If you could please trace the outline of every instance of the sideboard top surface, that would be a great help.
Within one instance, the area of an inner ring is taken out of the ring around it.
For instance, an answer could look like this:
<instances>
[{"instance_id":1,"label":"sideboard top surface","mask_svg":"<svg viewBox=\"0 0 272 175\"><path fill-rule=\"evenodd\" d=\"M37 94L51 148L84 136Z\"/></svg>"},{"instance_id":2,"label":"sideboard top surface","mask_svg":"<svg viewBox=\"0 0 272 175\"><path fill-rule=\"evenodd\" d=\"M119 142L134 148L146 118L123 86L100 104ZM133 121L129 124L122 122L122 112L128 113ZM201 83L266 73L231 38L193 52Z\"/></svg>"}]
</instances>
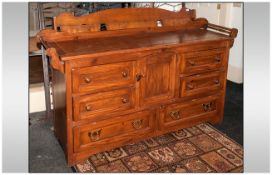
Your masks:
<instances>
[{"instance_id":1,"label":"sideboard top surface","mask_svg":"<svg viewBox=\"0 0 272 175\"><path fill-rule=\"evenodd\" d=\"M102 53L113 52L123 50L139 49L144 48L163 47L168 46L188 44L199 43L203 42L212 41L226 40L230 39L228 36L218 33L211 31L200 29L196 29L194 30L189 30L185 31L183 30L167 32L142 32L137 34L122 36L115 36L99 38L85 38L77 39L62 41L51 41L46 43L47 47L54 47L62 60L68 60L75 56L84 55L88 55Z\"/></svg>"}]
</instances>

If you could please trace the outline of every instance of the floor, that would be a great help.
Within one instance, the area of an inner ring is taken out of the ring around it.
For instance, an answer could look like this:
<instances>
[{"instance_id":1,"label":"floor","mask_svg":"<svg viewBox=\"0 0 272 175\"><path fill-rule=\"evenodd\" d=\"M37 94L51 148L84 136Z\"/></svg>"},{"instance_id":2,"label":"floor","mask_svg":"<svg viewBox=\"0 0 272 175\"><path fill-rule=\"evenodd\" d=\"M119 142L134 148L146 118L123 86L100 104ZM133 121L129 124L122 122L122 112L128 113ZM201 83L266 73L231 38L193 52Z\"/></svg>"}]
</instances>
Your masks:
<instances>
[{"instance_id":1,"label":"floor","mask_svg":"<svg viewBox=\"0 0 272 175\"><path fill-rule=\"evenodd\" d=\"M230 81L228 81L227 84L227 89L225 102L224 119L222 123L218 125L214 125L214 127L226 134L231 138L241 145L243 145L243 84L237 84Z\"/></svg>"},{"instance_id":2,"label":"floor","mask_svg":"<svg viewBox=\"0 0 272 175\"><path fill-rule=\"evenodd\" d=\"M73 172L74 170L67 166L66 163L64 154L58 142L55 138L53 133L53 129L50 121L44 119L45 117L45 112L36 113L30 114L29 138L29 171L32 172L43 172L41 173L50 172L62 173L69 172ZM243 145L243 85L233 83L229 81L227 83L227 92L225 104L224 120L222 124L218 125L214 125L215 127L240 144Z\"/></svg>"}]
</instances>

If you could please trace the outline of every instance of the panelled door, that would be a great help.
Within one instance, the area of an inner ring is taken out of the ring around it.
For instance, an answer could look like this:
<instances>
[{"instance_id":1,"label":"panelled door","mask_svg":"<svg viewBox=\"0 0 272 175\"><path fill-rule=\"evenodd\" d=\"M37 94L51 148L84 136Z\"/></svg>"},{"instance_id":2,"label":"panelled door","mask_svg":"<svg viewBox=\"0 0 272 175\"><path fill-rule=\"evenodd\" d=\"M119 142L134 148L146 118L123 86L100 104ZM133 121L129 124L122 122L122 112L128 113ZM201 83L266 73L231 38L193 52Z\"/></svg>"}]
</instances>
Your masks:
<instances>
[{"instance_id":1,"label":"panelled door","mask_svg":"<svg viewBox=\"0 0 272 175\"><path fill-rule=\"evenodd\" d=\"M140 99L139 101L141 106L144 106L153 104L157 104L163 101L170 99L174 97L176 73L175 74L176 67L175 69L176 63L176 54L170 51L160 50L142 58L139 64L139 72L136 76L136 78L139 83L139 95Z\"/></svg>"}]
</instances>

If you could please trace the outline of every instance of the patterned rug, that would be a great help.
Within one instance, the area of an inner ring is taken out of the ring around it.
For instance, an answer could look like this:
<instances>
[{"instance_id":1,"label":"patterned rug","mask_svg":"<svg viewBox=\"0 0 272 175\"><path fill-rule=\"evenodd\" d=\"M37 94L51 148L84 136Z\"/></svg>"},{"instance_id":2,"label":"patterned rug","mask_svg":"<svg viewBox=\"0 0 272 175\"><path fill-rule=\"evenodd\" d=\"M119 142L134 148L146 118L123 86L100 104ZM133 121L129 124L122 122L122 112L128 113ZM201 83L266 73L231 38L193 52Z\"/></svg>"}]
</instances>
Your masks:
<instances>
[{"instance_id":1,"label":"patterned rug","mask_svg":"<svg viewBox=\"0 0 272 175\"><path fill-rule=\"evenodd\" d=\"M147 140L108 151L96 154L90 157L86 161L75 166L76 171L81 173L88 172L118 173L133 172L154 172L167 173L174 172L178 173L185 172L200 172L204 173L209 172L243 172L243 148L238 144L208 124L200 124L193 127L184 129L157 137L152 138Z\"/></svg>"}]
</instances>

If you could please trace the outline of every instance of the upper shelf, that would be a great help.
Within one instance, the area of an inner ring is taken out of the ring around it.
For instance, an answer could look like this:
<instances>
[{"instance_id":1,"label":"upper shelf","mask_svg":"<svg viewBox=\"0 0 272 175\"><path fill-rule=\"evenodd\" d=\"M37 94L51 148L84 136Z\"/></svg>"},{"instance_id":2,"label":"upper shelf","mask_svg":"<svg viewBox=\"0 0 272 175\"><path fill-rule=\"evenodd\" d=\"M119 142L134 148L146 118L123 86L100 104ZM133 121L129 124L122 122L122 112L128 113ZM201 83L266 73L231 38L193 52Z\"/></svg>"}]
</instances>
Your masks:
<instances>
[{"instance_id":1,"label":"upper shelf","mask_svg":"<svg viewBox=\"0 0 272 175\"><path fill-rule=\"evenodd\" d=\"M136 28L140 28L157 27L161 22L161 27L166 26L174 26L181 25L186 23L190 20L195 18L195 10L182 10L179 12L174 12L162 9L156 8L114 8L112 9L104 10L84 16L76 17L69 13L64 13L58 16L54 20L54 30L66 32L70 33L87 32L95 32L108 30L109 31L127 29Z\"/></svg>"},{"instance_id":2,"label":"upper shelf","mask_svg":"<svg viewBox=\"0 0 272 175\"><path fill-rule=\"evenodd\" d=\"M37 34L38 39L41 41L46 48L53 48L48 53L51 57L50 53L59 56L63 60L67 60L75 56L93 54L98 54L104 52L112 52L122 50L156 47L174 44L186 44L197 41L228 40L232 40L231 45L237 34L237 29L232 28L232 29L208 23L208 21L204 18L196 18L194 10L183 8L178 12L167 11L167 10L156 8L115 8L101 11L85 16L76 17L68 13L64 13L54 18L54 30L50 29L43 30Z\"/></svg>"},{"instance_id":3,"label":"upper shelf","mask_svg":"<svg viewBox=\"0 0 272 175\"><path fill-rule=\"evenodd\" d=\"M54 18L54 30L48 29L44 30L38 34L39 37L43 37L43 40L55 40L65 40L74 39L80 37L102 37L116 35L122 35L127 32L152 31L169 31L179 29L185 29L208 28L208 21L204 18L200 18L196 19L196 14L195 10L183 8L178 12L174 12L158 8L116 8L99 11L85 16L76 17L69 13L64 13ZM231 28L226 31L230 32Z\"/></svg>"}]
</instances>

